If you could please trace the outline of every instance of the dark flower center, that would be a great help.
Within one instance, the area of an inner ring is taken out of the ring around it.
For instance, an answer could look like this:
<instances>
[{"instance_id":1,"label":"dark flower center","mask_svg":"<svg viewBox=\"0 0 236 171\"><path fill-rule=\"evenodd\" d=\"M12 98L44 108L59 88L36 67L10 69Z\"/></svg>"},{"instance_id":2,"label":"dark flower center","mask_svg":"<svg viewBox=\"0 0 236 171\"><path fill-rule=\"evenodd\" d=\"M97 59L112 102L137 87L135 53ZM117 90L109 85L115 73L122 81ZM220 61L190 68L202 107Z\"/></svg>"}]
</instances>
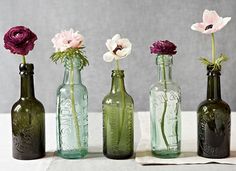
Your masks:
<instances>
[{"instance_id":1,"label":"dark flower center","mask_svg":"<svg viewBox=\"0 0 236 171\"><path fill-rule=\"evenodd\" d=\"M70 44L72 40L68 40L67 43Z\"/></svg>"},{"instance_id":2,"label":"dark flower center","mask_svg":"<svg viewBox=\"0 0 236 171\"><path fill-rule=\"evenodd\" d=\"M113 50L113 52L115 55L118 50L122 50L124 48L120 45L116 45L118 46Z\"/></svg>"},{"instance_id":3,"label":"dark flower center","mask_svg":"<svg viewBox=\"0 0 236 171\"><path fill-rule=\"evenodd\" d=\"M205 30L211 29L213 26L213 24L209 24L211 25L206 26Z\"/></svg>"}]
</instances>

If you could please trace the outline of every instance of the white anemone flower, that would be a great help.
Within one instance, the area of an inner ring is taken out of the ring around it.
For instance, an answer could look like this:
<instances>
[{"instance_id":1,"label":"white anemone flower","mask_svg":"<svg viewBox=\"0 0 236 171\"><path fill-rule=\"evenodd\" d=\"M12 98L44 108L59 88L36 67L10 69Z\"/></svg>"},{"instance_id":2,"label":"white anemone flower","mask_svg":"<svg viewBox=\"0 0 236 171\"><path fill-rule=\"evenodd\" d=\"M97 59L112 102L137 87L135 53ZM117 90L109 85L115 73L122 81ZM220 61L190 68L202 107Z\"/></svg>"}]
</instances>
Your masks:
<instances>
[{"instance_id":1,"label":"white anemone flower","mask_svg":"<svg viewBox=\"0 0 236 171\"><path fill-rule=\"evenodd\" d=\"M117 34L113 36L112 39L108 39L106 43L106 45L109 51L104 54L103 57L104 61L107 62L112 62L114 58L116 60L118 60L127 57L131 52L132 45L128 39L126 38L121 38L120 34Z\"/></svg>"}]
</instances>

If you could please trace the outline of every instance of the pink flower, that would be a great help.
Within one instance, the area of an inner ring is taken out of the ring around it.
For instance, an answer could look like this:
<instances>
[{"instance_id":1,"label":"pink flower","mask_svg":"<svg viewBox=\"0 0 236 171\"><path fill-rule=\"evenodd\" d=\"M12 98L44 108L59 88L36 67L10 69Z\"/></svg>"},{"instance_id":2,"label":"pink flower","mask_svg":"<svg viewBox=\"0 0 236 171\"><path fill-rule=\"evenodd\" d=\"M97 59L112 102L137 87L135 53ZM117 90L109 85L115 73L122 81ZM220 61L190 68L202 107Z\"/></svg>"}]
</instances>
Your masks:
<instances>
[{"instance_id":1,"label":"pink flower","mask_svg":"<svg viewBox=\"0 0 236 171\"><path fill-rule=\"evenodd\" d=\"M205 9L203 13L203 22L200 23L196 23L191 26L191 29L195 31L198 31L205 34L209 34L214 33L222 29L231 19L231 17L227 17L223 18L218 15L216 11L210 11L206 9Z\"/></svg>"},{"instance_id":2,"label":"pink flower","mask_svg":"<svg viewBox=\"0 0 236 171\"><path fill-rule=\"evenodd\" d=\"M83 37L78 31L74 32L73 29L68 30L70 31L63 31L60 33L56 34L52 41L54 45L54 47L57 53L58 51L62 52L68 49L69 48L80 48L83 44L84 39Z\"/></svg>"}]
</instances>

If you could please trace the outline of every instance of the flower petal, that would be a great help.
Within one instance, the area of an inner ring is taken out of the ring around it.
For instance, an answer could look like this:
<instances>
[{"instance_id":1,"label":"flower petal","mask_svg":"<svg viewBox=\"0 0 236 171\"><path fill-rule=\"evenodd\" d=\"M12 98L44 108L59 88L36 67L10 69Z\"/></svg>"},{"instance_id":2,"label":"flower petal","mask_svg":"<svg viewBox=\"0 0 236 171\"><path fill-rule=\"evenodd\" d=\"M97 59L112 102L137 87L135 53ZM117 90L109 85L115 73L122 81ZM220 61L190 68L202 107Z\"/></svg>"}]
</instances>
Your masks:
<instances>
[{"instance_id":1,"label":"flower petal","mask_svg":"<svg viewBox=\"0 0 236 171\"><path fill-rule=\"evenodd\" d=\"M106 52L103 56L103 60L106 62L112 62L115 57L115 55L110 52Z\"/></svg>"},{"instance_id":2,"label":"flower petal","mask_svg":"<svg viewBox=\"0 0 236 171\"><path fill-rule=\"evenodd\" d=\"M118 40L121 38L120 35L121 34L115 34L112 38L112 40L116 42Z\"/></svg>"},{"instance_id":3,"label":"flower petal","mask_svg":"<svg viewBox=\"0 0 236 171\"><path fill-rule=\"evenodd\" d=\"M205 9L203 13L203 23L207 25L212 24L213 24L217 23L220 18L216 11L210 11L206 9Z\"/></svg>"},{"instance_id":4,"label":"flower petal","mask_svg":"<svg viewBox=\"0 0 236 171\"><path fill-rule=\"evenodd\" d=\"M117 42L117 44L122 46L123 48L127 48L132 46L129 40L125 38L121 39L120 38Z\"/></svg>"},{"instance_id":5,"label":"flower petal","mask_svg":"<svg viewBox=\"0 0 236 171\"><path fill-rule=\"evenodd\" d=\"M191 28L192 30L202 32L202 34L205 30L205 26L204 23L196 23L192 25Z\"/></svg>"},{"instance_id":6,"label":"flower petal","mask_svg":"<svg viewBox=\"0 0 236 171\"><path fill-rule=\"evenodd\" d=\"M227 24L231 19L231 17L224 17L226 18L221 18L221 21L215 25L215 26L218 32L220 30L227 25Z\"/></svg>"},{"instance_id":7,"label":"flower petal","mask_svg":"<svg viewBox=\"0 0 236 171\"><path fill-rule=\"evenodd\" d=\"M106 41L106 45L108 49L108 50L112 52L117 46L116 42L111 39L109 39Z\"/></svg>"}]
</instances>

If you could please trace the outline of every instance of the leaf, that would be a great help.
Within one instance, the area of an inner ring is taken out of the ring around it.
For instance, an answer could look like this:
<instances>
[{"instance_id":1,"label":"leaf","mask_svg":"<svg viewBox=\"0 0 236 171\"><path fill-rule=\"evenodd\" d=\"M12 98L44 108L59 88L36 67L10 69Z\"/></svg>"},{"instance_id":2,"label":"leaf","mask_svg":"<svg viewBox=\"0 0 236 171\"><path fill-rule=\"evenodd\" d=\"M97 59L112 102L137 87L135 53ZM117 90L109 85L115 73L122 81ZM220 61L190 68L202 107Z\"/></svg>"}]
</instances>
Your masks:
<instances>
[{"instance_id":1,"label":"leaf","mask_svg":"<svg viewBox=\"0 0 236 171\"><path fill-rule=\"evenodd\" d=\"M81 48L69 48L66 50L62 52L57 52L53 53L51 57L50 57L53 62L57 63L59 60L62 64L65 60L66 59L71 59L76 58L80 60L80 69L84 69L82 68L90 64L89 63L89 62L86 56L83 51L84 47L79 47Z\"/></svg>"},{"instance_id":2,"label":"leaf","mask_svg":"<svg viewBox=\"0 0 236 171\"><path fill-rule=\"evenodd\" d=\"M221 69L221 64L229 59L228 56L227 56L223 54L221 54L216 60L214 64L214 68L217 69Z\"/></svg>"},{"instance_id":3,"label":"leaf","mask_svg":"<svg viewBox=\"0 0 236 171\"><path fill-rule=\"evenodd\" d=\"M198 60L200 60L202 64L208 65L212 65L212 62L208 60L208 59L204 57L200 57L200 59Z\"/></svg>"}]
</instances>

